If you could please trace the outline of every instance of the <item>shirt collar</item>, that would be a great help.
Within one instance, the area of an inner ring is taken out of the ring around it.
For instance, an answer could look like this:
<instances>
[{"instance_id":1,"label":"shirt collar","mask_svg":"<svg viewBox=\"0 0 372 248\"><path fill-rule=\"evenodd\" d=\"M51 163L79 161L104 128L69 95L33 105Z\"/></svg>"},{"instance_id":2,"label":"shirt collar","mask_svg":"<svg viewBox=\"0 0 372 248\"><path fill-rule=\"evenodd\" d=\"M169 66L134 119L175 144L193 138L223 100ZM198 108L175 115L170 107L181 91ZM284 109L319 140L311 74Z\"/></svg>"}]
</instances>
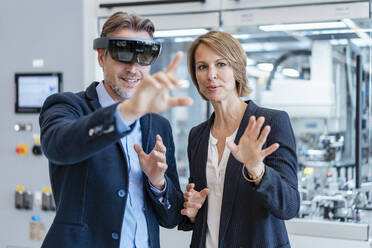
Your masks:
<instances>
[{"instance_id":1,"label":"shirt collar","mask_svg":"<svg viewBox=\"0 0 372 248\"><path fill-rule=\"evenodd\" d=\"M99 102L102 107L106 107L116 103L108 93L105 87L103 81L102 81L97 85L96 89L98 97Z\"/></svg>"},{"instance_id":2,"label":"shirt collar","mask_svg":"<svg viewBox=\"0 0 372 248\"><path fill-rule=\"evenodd\" d=\"M113 98L109 95L105 87L104 86L104 82L102 81L97 85L96 89L98 97L98 100L100 104L102 107L106 107L116 103ZM138 130L140 127L140 126L139 122L135 121L136 123L134 128ZM135 122L134 121L132 122L126 122L126 123L128 126Z\"/></svg>"}]
</instances>

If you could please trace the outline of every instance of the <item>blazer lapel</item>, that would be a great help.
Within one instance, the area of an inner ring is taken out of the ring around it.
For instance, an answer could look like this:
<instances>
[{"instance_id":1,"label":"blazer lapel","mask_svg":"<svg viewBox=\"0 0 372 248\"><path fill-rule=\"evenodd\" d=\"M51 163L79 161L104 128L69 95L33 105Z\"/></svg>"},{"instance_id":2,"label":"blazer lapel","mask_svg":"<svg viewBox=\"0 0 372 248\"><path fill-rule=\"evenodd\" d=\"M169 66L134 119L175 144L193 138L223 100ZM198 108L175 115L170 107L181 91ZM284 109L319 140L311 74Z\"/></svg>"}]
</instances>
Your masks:
<instances>
[{"instance_id":1,"label":"blazer lapel","mask_svg":"<svg viewBox=\"0 0 372 248\"><path fill-rule=\"evenodd\" d=\"M151 152L150 149L150 141L151 136L150 132L152 123L152 118L151 114L148 114L140 118L141 129L142 139L142 145L143 149L147 154ZM152 141L155 142L155 139Z\"/></svg>"},{"instance_id":2,"label":"blazer lapel","mask_svg":"<svg viewBox=\"0 0 372 248\"><path fill-rule=\"evenodd\" d=\"M196 175L201 175L200 189L196 189L199 191L207 187L206 171L206 167L208 155L209 138L210 134L211 126L214 120L214 112L208 121L207 125L202 134L201 133L200 141L197 147L198 153L198 157L195 165Z\"/></svg>"},{"instance_id":3,"label":"blazer lapel","mask_svg":"<svg viewBox=\"0 0 372 248\"><path fill-rule=\"evenodd\" d=\"M94 82L85 90L86 97L88 100L88 102L92 109L92 111L94 111L102 107L99 102L97 93L96 88L99 83L98 82Z\"/></svg>"},{"instance_id":4,"label":"blazer lapel","mask_svg":"<svg viewBox=\"0 0 372 248\"><path fill-rule=\"evenodd\" d=\"M197 143L193 143L194 149L194 154L190 161L193 168L194 174L195 176L192 181L196 186L195 190L199 191L207 187L206 170L206 166L208 154L208 148L210 132L211 126L215 117L213 113L204 129L195 139L199 139ZM197 218L196 221L194 230L200 230L196 236L201 238L194 238L199 241L196 247L205 247L206 239L207 221L208 197L200 210L198 214L202 218Z\"/></svg>"},{"instance_id":5,"label":"blazer lapel","mask_svg":"<svg viewBox=\"0 0 372 248\"><path fill-rule=\"evenodd\" d=\"M224 240L226 233L231 217L235 201L235 197L241 177L242 177L241 173L242 163L236 160L233 155L230 154L228 161L226 170L225 175L224 189L222 203L220 220L219 237L219 244L224 244L226 240ZM239 142L240 138L243 134L248 124L250 116L254 114L257 107L252 101L249 101L245 112L241 122L239 126L237 134L234 141L237 145Z\"/></svg>"}]
</instances>

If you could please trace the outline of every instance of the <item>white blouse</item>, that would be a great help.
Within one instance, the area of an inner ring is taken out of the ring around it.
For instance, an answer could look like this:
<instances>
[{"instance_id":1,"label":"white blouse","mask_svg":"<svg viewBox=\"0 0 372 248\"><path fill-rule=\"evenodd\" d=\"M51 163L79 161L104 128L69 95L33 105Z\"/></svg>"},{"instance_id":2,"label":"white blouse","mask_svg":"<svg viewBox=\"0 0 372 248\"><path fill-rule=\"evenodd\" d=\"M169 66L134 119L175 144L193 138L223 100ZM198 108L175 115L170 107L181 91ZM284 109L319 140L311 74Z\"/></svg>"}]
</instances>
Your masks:
<instances>
[{"instance_id":1,"label":"white blouse","mask_svg":"<svg viewBox=\"0 0 372 248\"><path fill-rule=\"evenodd\" d=\"M234 133L230 136L226 138L224 151L221 160L218 165L218 153L217 144L218 140L212 136L212 132L210 134L208 150L208 155L206 168L207 186L210 190L210 194L208 196L208 202L207 225L206 244L206 248L213 248L218 247L219 231L222 202L222 200L226 168L230 153L230 150L227 148L226 143L228 141L234 141L238 129L236 129Z\"/></svg>"}]
</instances>

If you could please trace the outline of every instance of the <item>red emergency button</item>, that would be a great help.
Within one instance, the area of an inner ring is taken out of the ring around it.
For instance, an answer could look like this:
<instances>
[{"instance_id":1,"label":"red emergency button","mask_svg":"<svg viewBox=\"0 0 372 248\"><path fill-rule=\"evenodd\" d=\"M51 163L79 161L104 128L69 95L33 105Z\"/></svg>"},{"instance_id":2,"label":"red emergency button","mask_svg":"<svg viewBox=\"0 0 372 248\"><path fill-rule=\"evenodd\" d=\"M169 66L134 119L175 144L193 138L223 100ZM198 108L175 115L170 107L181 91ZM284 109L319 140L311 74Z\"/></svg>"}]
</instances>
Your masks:
<instances>
[{"instance_id":1,"label":"red emergency button","mask_svg":"<svg viewBox=\"0 0 372 248\"><path fill-rule=\"evenodd\" d=\"M27 154L28 153L28 149L27 145L22 143L23 144L19 144L16 148L16 153L21 156L23 156Z\"/></svg>"}]
</instances>

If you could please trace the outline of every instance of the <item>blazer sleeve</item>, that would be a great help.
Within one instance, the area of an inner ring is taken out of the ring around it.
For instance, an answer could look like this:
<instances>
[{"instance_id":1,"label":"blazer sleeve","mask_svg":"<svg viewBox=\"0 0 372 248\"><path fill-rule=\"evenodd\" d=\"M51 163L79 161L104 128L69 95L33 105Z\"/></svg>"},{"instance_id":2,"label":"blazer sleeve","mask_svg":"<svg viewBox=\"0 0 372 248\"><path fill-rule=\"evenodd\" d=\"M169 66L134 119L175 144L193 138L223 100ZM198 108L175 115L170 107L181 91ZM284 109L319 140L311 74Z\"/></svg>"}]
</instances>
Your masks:
<instances>
[{"instance_id":1,"label":"blazer sleeve","mask_svg":"<svg viewBox=\"0 0 372 248\"><path fill-rule=\"evenodd\" d=\"M146 187L151 200L151 203L155 212L155 214L160 225L167 228L172 228L178 225L182 218L180 212L183 206L183 194L180 188L178 175L176 165L175 152L175 148L170 124L167 121L167 135L163 139L167 149L166 154L166 158L168 167L165 174L166 184L166 190L162 197L155 195L151 188L149 181L147 179Z\"/></svg>"},{"instance_id":2,"label":"blazer sleeve","mask_svg":"<svg viewBox=\"0 0 372 248\"><path fill-rule=\"evenodd\" d=\"M259 185L255 189L264 206L277 218L285 220L295 217L299 211L300 203L300 198L298 190L297 173L297 160L295 139L289 118L286 112L280 111L275 111L273 116L268 124L271 125L271 131L267 139L266 146L267 147L276 142L280 145L278 150L266 157L264 161L265 167L265 173Z\"/></svg>"},{"instance_id":3,"label":"blazer sleeve","mask_svg":"<svg viewBox=\"0 0 372 248\"><path fill-rule=\"evenodd\" d=\"M65 93L61 94L55 94L47 98L43 106L39 119L41 134L41 143L43 152L50 161L57 165L59 164L64 165L72 164L80 162L92 156L92 155L117 141L123 136L130 132L119 133L117 130L114 115L117 104L112 105L107 107L98 109L92 112L84 100L75 94L71 93Z\"/></svg>"}]
</instances>

